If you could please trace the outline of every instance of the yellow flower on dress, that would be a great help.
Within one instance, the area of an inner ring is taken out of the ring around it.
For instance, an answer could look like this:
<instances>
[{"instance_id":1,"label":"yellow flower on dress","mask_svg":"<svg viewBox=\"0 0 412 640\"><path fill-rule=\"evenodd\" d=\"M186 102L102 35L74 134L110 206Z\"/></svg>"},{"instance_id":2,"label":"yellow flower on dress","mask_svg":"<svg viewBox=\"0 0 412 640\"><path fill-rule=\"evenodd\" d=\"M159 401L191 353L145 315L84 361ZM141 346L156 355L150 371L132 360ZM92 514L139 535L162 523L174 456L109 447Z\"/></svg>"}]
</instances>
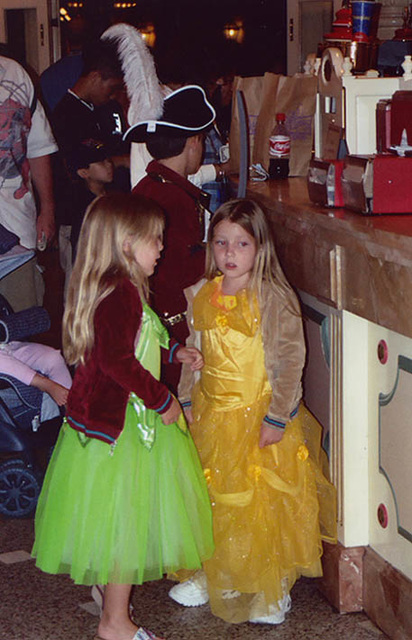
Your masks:
<instances>
[{"instance_id":1,"label":"yellow flower on dress","mask_svg":"<svg viewBox=\"0 0 412 640\"><path fill-rule=\"evenodd\" d=\"M248 475L257 483L262 473L262 470L260 466L256 465L250 465L248 468Z\"/></svg>"},{"instance_id":2,"label":"yellow flower on dress","mask_svg":"<svg viewBox=\"0 0 412 640\"><path fill-rule=\"evenodd\" d=\"M246 290L242 290L234 296L221 294L222 275L206 283L194 297L193 306L194 328L198 331L204 331L218 328L221 335L226 335L230 328L247 336L255 336L259 328L260 315L256 294L251 301L250 296Z\"/></svg>"},{"instance_id":3,"label":"yellow flower on dress","mask_svg":"<svg viewBox=\"0 0 412 640\"><path fill-rule=\"evenodd\" d=\"M304 445L300 445L297 452L297 458L298 456L299 460L304 461L308 458L309 454L309 452L306 446Z\"/></svg>"},{"instance_id":4,"label":"yellow flower on dress","mask_svg":"<svg viewBox=\"0 0 412 640\"><path fill-rule=\"evenodd\" d=\"M213 298L216 303L217 301L217 306L219 306L227 310L229 310L234 309L237 305L237 300L236 296L232 295L224 295L219 292L218 295L217 295Z\"/></svg>"},{"instance_id":5,"label":"yellow flower on dress","mask_svg":"<svg viewBox=\"0 0 412 640\"><path fill-rule=\"evenodd\" d=\"M206 468L203 470L206 481L208 486L211 484L211 470L208 468Z\"/></svg>"},{"instance_id":6,"label":"yellow flower on dress","mask_svg":"<svg viewBox=\"0 0 412 640\"><path fill-rule=\"evenodd\" d=\"M221 329L221 331L225 334L229 330L228 323L228 319L226 314L222 312L218 312L216 315L216 323L217 327Z\"/></svg>"}]
</instances>

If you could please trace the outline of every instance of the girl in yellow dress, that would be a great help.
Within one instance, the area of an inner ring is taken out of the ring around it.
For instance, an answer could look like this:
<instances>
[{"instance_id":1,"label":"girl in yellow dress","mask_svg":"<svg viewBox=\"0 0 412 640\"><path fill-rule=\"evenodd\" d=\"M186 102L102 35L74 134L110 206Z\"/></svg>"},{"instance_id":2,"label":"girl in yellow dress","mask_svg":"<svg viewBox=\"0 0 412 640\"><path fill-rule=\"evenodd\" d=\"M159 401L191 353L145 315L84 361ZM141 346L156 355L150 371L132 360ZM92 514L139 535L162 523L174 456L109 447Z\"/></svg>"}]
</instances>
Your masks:
<instances>
[{"instance_id":1,"label":"girl in yellow dress","mask_svg":"<svg viewBox=\"0 0 412 640\"><path fill-rule=\"evenodd\" d=\"M268 216L255 201L238 199L227 202L218 209L211 221L208 237L206 279L187 290L190 335L186 344L201 347L205 364L200 375L183 366L179 392L204 469L212 503L216 552L196 574L170 589L170 597L184 606L197 606L209 602L213 613L229 622L282 623L291 606L290 591L300 575L315 577L321 575L322 540L336 542L335 490L322 472L328 467L321 455L321 426L301 402L301 377L305 359L305 348L299 304L278 263Z\"/></svg>"}]
</instances>

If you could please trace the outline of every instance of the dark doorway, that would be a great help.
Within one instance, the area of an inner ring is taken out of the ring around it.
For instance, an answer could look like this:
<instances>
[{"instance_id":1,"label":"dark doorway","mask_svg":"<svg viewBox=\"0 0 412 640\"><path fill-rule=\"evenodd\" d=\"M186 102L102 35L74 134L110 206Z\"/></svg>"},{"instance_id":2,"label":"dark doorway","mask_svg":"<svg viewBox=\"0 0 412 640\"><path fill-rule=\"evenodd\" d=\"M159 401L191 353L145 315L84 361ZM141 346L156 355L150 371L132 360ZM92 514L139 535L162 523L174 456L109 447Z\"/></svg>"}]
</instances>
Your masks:
<instances>
[{"instance_id":1,"label":"dark doorway","mask_svg":"<svg viewBox=\"0 0 412 640\"><path fill-rule=\"evenodd\" d=\"M6 19L6 28L8 48L11 56L20 62L24 62L26 59L25 25L25 9L9 9L5 11Z\"/></svg>"}]
</instances>

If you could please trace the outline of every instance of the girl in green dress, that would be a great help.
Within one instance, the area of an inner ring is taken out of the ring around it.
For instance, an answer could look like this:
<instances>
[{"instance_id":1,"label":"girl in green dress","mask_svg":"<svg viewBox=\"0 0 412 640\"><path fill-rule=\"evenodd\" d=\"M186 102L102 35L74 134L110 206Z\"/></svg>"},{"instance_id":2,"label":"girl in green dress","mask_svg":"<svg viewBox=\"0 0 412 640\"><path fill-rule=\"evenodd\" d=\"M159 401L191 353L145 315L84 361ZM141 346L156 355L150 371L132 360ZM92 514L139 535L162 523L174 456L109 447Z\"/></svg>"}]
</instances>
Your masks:
<instances>
[{"instance_id":1,"label":"girl in green dress","mask_svg":"<svg viewBox=\"0 0 412 640\"><path fill-rule=\"evenodd\" d=\"M169 339L165 329L147 303L147 279L153 272L162 250L163 216L155 204L140 196L113 194L98 198L89 207L82 228L65 311L63 338L65 355L69 363L77 367L67 405L67 415L47 471L36 515L36 534L33 552L38 567L49 573L68 573L78 585L105 584L105 602L96 640L148 640L156 637L133 622L128 615L131 585L158 578L181 569L197 569L213 552L211 513L205 480L194 445L177 401L159 380L161 357L189 364L195 371L203 366L202 356L197 349L184 347Z\"/></svg>"}]
</instances>

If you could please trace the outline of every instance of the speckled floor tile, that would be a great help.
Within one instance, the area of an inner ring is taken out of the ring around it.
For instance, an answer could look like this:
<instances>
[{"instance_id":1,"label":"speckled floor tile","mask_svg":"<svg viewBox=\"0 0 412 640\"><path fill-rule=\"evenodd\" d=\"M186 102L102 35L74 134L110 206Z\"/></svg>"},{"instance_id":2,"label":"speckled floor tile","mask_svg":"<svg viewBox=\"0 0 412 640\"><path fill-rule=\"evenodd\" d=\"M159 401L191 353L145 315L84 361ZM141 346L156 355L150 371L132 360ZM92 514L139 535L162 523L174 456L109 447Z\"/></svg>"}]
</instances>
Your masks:
<instances>
[{"instance_id":1,"label":"speckled floor tile","mask_svg":"<svg viewBox=\"0 0 412 640\"><path fill-rule=\"evenodd\" d=\"M29 553L23 550L18 550L2 553L0 553L0 562L4 564L15 564L16 562L20 562L27 561L31 559L31 557Z\"/></svg>"},{"instance_id":2,"label":"speckled floor tile","mask_svg":"<svg viewBox=\"0 0 412 640\"><path fill-rule=\"evenodd\" d=\"M278 626L255 625L248 623L240 625L231 625L213 617L207 605L197 608L185 609L169 599L167 593L173 583L166 580L149 583L135 589L133 595L133 604L140 622L168 640L301 640L389 640L363 613L341 615L335 612L317 589L315 581L301 579L292 590L292 609L283 624ZM91 601L89 588L74 585L68 577L47 575L37 570L32 560L8 564L0 564L0 640L93 640L97 624L96 612ZM33 539L33 520L0 520L0 553L19 551L30 552Z\"/></svg>"}]
</instances>

